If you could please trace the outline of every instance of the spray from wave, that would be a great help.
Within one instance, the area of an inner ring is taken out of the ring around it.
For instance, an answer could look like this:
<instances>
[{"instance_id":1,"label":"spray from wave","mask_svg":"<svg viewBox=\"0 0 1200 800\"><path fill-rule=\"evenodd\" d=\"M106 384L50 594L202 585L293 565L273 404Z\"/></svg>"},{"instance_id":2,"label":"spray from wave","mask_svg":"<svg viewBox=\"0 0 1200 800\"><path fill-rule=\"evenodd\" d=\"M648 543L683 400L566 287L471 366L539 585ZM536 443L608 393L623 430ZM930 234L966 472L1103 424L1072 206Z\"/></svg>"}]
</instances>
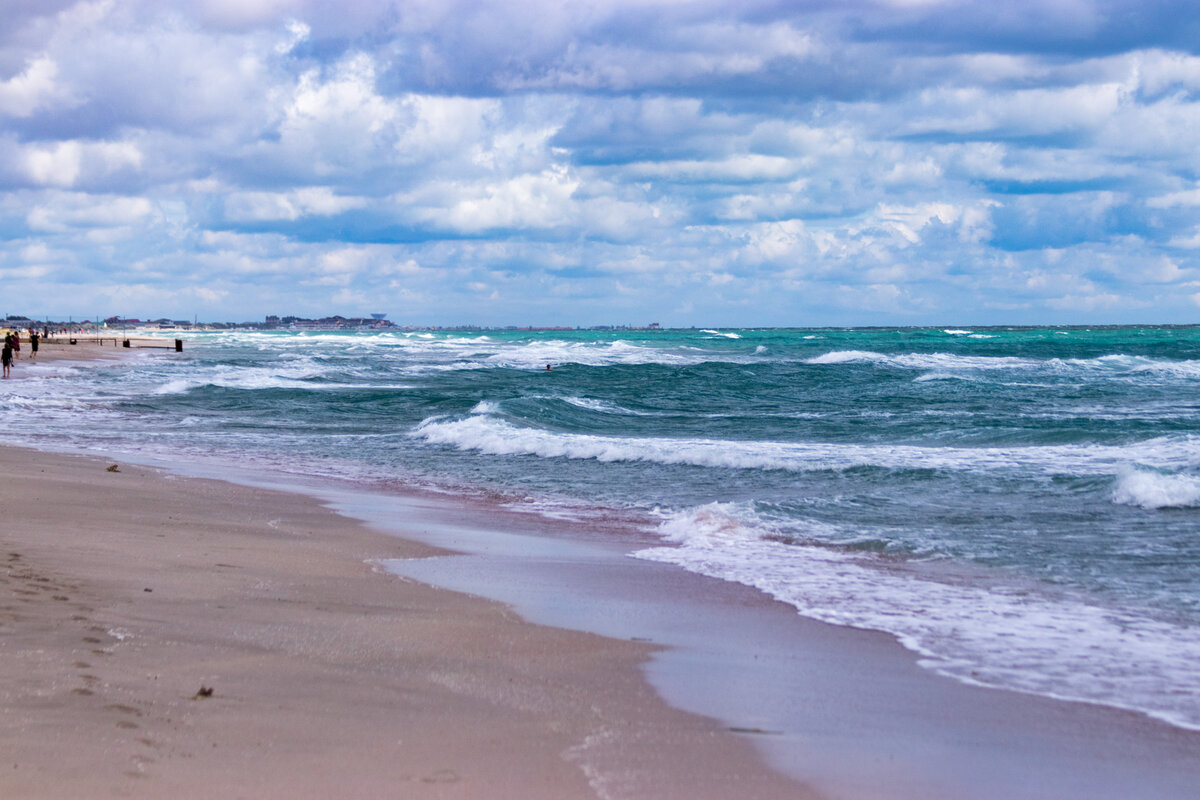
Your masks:
<instances>
[{"instance_id":1,"label":"spray from wave","mask_svg":"<svg viewBox=\"0 0 1200 800\"><path fill-rule=\"evenodd\" d=\"M1114 502L1126 505L1138 506L1148 509L1200 507L1200 476L1185 474L1170 474L1143 469L1127 468L1119 473L1111 495Z\"/></svg>"}]
</instances>

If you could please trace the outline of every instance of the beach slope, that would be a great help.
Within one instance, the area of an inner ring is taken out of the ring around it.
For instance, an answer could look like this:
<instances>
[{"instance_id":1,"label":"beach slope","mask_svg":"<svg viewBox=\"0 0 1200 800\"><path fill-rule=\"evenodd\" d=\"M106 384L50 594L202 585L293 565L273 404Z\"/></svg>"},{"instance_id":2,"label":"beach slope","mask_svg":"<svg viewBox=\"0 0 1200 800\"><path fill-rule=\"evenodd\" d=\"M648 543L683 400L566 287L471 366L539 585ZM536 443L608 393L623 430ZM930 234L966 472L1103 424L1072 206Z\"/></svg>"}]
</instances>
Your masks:
<instances>
[{"instance_id":1,"label":"beach slope","mask_svg":"<svg viewBox=\"0 0 1200 800\"><path fill-rule=\"evenodd\" d=\"M0 714L0 797L186 797L707 798L806 798L813 793L764 767L746 738L726 731L717 722L669 708L646 683L640 670L649 646L528 624L503 606L386 575L372 565L375 559L434 555L429 547L375 532L331 512L309 498L210 481L178 478L128 464L0 447Z\"/></svg>"}]
</instances>

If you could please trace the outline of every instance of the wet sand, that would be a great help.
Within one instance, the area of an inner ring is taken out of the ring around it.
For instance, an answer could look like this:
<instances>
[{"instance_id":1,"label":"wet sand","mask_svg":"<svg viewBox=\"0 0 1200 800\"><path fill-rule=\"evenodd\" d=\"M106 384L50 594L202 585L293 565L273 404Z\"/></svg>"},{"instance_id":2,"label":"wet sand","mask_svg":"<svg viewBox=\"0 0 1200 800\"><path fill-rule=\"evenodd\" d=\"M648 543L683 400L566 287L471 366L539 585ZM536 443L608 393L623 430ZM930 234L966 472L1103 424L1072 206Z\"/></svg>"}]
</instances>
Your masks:
<instances>
[{"instance_id":1,"label":"wet sand","mask_svg":"<svg viewBox=\"0 0 1200 800\"><path fill-rule=\"evenodd\" d=\"M713 720L672 709L646 682L640 670L653 646L526 623L505 606L385 574L375 560L422 558L442 551L370 530L304 497L195 478L179 478L135 466L13 448L0 448L0 754L0 795L6 798L121 797L808 798L816 795L766 767L750 743Z\"/></svg>"},{"instance_id":2,"label":"wet sand","mask_svg":"<svg viewBox=\"0 0 1200 800\"><path fill-rule=\"evenodd\" d=\"M1185 730L1131 711L960 683L927 669L891 635L817 622L749 587L703 577L666 564L627 558L638 543L602 532L476 503L448 502L435 496L363 494L327 488L315 490L343 513L363 518L382 531L399 518L417 538L466 554L389 562L389 569L417 580L502 601L537 623L666 645L653 653L645 671L655 687L673 706L718 719L763 750L772 765L829 797L874 800L1194 800L1200 779L1200 732ZM651 535L643 544L658 546L662 541Z\"/></svg>"}]
</instances>

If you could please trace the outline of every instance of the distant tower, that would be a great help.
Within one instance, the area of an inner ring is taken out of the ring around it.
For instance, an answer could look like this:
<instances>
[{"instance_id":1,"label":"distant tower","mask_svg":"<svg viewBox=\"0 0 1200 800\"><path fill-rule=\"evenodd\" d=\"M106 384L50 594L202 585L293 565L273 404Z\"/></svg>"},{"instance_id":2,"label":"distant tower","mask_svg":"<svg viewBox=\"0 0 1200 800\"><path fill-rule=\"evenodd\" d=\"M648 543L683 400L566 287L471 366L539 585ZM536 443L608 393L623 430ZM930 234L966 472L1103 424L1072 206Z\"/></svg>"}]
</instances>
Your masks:
<instances>
[{"instance_id":1,"label":"distant tower","mask_svg":"<svg viewBox=\"0 0 1200 800\"><path fill-rule=\"evenodd\" d=\"M387 318L387 313L371 313L371 317L377 321L381 321Z\"/></svg>"}]
</instances>

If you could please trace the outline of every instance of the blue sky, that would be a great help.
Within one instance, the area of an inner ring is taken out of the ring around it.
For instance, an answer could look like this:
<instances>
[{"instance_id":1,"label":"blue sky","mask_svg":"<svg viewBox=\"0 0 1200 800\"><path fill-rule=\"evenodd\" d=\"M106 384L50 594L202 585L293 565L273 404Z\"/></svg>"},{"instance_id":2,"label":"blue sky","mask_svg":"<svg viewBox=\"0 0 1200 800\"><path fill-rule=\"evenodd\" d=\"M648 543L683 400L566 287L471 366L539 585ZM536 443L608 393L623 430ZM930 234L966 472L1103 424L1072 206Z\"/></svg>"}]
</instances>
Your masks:
<instances>
[{"instance_id":1,"label":"blue sky","mask_svg":"<svg viewBox=\"0 0 1200 800\"><path fill-rule=\"evenodd\" d=\"M0 263L5 313L252 320L268 314L388 313L395 322L421 324L543 324L786 325L1200 322L1200 10L1193 2L884 0L685 2L680 0L325 2L313 0L5 0L0 12Z\"/></svg>"}]
</instances>

